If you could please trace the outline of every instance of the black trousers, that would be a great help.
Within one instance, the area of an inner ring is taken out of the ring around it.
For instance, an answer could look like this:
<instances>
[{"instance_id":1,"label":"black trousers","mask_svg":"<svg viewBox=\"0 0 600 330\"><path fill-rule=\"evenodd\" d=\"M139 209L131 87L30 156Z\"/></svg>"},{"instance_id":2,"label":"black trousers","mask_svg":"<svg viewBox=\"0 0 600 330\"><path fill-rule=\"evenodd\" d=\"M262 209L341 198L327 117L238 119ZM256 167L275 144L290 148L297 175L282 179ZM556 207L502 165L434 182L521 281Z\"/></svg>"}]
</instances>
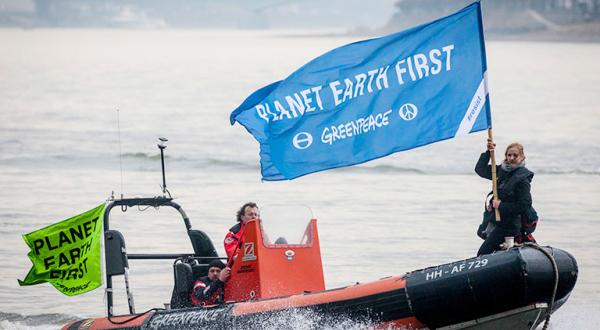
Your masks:
<instances>
[{"instance_id":1,"label":"black trousers","mask_svg":"<svg viewBox=\"0 0 600 330\"><path fill-rule=\"evenodd\" d=\"M477 252L477 256L485 254L489 254L500 249L499 245L505 241L504 237L514 236L512 237L516 236L520 233L518 229L508 229L496 226L493 230L489 233Z\"/></svg>"}]
</instances>

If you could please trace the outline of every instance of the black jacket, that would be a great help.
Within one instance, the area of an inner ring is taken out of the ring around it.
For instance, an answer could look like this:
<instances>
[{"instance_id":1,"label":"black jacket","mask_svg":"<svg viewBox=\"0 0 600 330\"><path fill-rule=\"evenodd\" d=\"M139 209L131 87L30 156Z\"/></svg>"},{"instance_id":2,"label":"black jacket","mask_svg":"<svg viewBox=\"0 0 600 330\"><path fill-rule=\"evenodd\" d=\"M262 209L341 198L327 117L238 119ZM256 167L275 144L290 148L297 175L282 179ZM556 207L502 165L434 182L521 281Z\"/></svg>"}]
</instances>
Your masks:
<instances>
[{"instance_id":1,"label":"black jacket","mask_svg":"<svg viewBox=\"0 0 600 330\"><path fill-rule=\"evenodd\" d=\"M192 303L196 305L200 304L213 305L211 304L221 303L221 295L224 289L224 283L217 279L215 281L211 281L208 276L202 277L194 283L194 287L192 293L196 299L192 299ZM204 285L198 285L200 281Z\"/></svg>"},{"instance_id":2,"label":"black jacket","mask_svg":"<svg viewBox=\"0 0 600 330\"><path fill-rule=\"evenodd\" d=\"M494 224L507 229L520 229L521 225L521 214L525 213L532 205L532 199L530 191L531 183L534 173L524 167L520 167L509 172L503 170L501 166L497 165L498 196L501 201L499 208L501 221ZM490 155L489 151L482 153L475 167L475 171L480 177L492 180L491 165L489 165Z\"/></svg>"}]
</instances>

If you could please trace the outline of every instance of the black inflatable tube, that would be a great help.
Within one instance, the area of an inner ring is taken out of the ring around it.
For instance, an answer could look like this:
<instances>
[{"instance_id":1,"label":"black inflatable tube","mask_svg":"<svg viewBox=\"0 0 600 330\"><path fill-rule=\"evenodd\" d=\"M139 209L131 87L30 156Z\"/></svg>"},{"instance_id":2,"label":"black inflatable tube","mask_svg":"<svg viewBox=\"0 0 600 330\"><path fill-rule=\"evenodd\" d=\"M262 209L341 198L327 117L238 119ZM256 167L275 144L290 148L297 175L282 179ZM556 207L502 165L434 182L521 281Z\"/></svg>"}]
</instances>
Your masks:
<instances>
[{"instance_id":1,"label":"black inflatable tube","mask_svg":"<svg viewBox=\"0 0 600 330\"><path fill-rule=\"evenodd\" d=\"M411 310L418 320L430 328L436 328L466 321L541 302L549 302L554 286L554 272L550 260L542 252L532 248L520 247L479 257L412 272L406 275L406 288ZM546 247L544 249L553 255L559 271L559 281L555 301L559 300L568 295L574 287L578 273L578 267L575 259L567 252L556 248Z\"/></svg>"}]
</instances>

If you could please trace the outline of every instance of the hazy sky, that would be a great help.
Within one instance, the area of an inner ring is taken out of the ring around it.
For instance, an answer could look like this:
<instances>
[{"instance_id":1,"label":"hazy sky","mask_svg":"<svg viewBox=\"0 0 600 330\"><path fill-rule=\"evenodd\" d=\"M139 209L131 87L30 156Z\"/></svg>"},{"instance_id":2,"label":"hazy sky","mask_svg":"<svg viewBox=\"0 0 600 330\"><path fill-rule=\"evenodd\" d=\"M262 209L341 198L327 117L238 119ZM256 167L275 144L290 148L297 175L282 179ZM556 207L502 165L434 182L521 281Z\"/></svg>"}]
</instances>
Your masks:
<instances>
[{"instance_id":1,"label":"hazy sky","mask_svg":"<svg viewBox=\"0 0 600 330\"><path fill-rule=\"evenodd\" d=\"M143 28L162 27L243 28L330 28L348 29L365 28L371 29L381 27L387 23L396 10L394 4L398 0L377 0L373 1L351 0L331 0L327 1L307 0L259 0L247 1L241 0L209 1L173 0L169 1L157 0L138 1L134 0L97 0L93 1L77 0L0 0L0 23L5 26L37 26L88 27L128 27Z\"/></svg>"}]
</instances>

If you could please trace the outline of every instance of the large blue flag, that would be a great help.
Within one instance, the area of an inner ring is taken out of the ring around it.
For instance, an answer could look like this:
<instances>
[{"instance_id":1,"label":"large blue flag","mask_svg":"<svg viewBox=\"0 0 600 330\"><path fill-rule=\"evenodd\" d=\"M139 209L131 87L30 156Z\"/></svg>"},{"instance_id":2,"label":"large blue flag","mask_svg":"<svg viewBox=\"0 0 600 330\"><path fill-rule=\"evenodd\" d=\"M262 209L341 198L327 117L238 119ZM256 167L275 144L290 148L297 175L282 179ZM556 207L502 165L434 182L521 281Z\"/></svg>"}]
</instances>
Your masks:
<instances>
[{"instance_id":1,"label":"large blue flag","mask_svg":"<svg viewBox=\"0 0 600 330\"><path fill-rule=\"evenodd\" d=\"M309 62L285 79L261 88L248 97L230 116L231 124L239 121L259 142L262 174L263 180L276 180L291 179L317 171L361 163L390 154L491 127L491 118L486 80L486 63L480 4L475 2L457 13L411 29L384 37L352 43L333 50Z\"/></svg>"}]
</instances>

